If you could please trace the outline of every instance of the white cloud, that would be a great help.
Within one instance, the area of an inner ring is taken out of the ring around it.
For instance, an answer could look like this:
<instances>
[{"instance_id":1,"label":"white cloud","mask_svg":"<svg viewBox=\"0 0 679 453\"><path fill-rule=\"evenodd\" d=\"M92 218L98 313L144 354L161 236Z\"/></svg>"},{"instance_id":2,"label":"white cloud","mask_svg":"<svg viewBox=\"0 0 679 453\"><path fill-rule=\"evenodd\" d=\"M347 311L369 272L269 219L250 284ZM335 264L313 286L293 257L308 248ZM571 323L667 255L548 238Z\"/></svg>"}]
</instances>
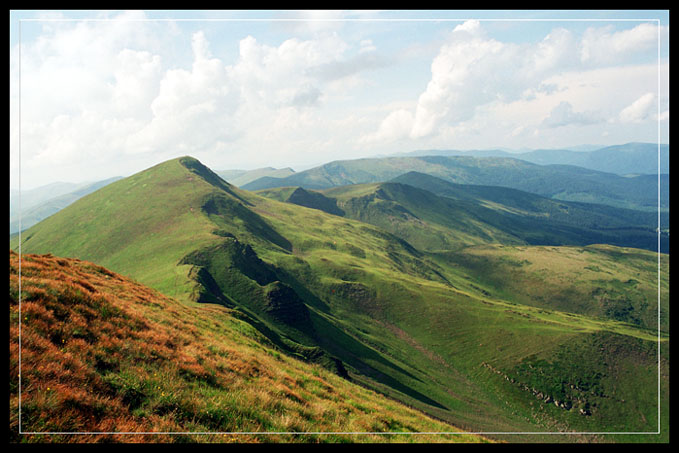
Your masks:
<instances>
[{"instance_id":1,"label":"white cloud","mask_svg":"<svg viewBox=\"0 0 679 453\"><path fill-rule=\"evenodd\" d=\"M602 27L591 27L586 30L582 39L580 57L582 62L595 65L619 63L625 58L638 53L656 51L658 44L658 33L664 31L658 29L657 25L649 23L642 23L631 29L616 32L612 32L612 26Z\"/></svg>"},{"instance_id":2,"label":"white cloud","mask_svg":"<svg viewBox=\"0 0 679 453\"><path fill-rule=\"evenodd\" d=\"M115 81L112 92L112 102L118 115L125 117L146 116L151 113L149 105L158 93L158 85L162 72L161 57L145 51L136 51L129 49L123 49L116 57L117 63L114 73Z\"/></svg>"},{"instance_id":3,"label":"white cloud","mask_svg":"<svg viewBox=\"0 0 679 453\"><path fill-rule=\"evenodd\" d=\"M509 103L522 98L532 98L550 85L542 83L548 76L577 64L577 41L571 31L558 27L537 44L524 44L504 43L488 37L478 21L468 21L452 30L450 41L442 46L431 67L432 76L425 92L421 94L415 114L415 122L410 136L417 138L435 134L443 127L457 124L472 118L480 106L495 102Z\"/></svg>"},{"instance_id":4,"label":"white cloud","mask_svg":"<svg viewBox=\"0 0 679 453\"><path fill-rule=\"evenodd\" d=\"M640 122L651 117L651 115L657 111L657 99L654 93L646 93L640 97L631 104L624 108L620 113L619 118L621 122L626 123Z\"/></svg>"},{"instance_id":5,"label":"white cloud","mask_svg":"<svg viewBox=\"0 0 679 453\"><path fill-rule=\"evenodd\" d=\"M254 37L250 36L240 41L240 55L235 65L229 68L230 76L239 87L245 98L253 102L263 102L272 107L289 105L295 97L291 92L307 92L319 90L318 81L311 69L337 61L349 47L334 34L316 39L303 41L296 38L286 40L280 46L276 47L258 43ZM315 90L308 87L315 87Z\"/></svg>"},{"instance_id":6,"label":"white cloud","mask_svg":"<svg viewBox=\"0 0 679 453\"><path fill-rule=\"evenodd\" d=\"M516 47L506 45L498 41L479 38L478 23L466 24L457 27L454 32L455 39L442 47L431 66L432 77L425 91L420 95L415 113L415 118L411 135L414 139L434 133L442 122L454 123L468 119L472 116L477 105L491 101L497 97L499 79L494 76L497 65L503 63L512 66L512 60L516 53ZM512 74L511 70L506 74Z\"/></svg>"},{"instance_id":7,"label":"white cloud","mask_svg":"<svg viewBox=\"0 0 679 453\"><path fill-rule=\"evenodd\" d=\"M129 138L125 152L129 153L148 152L166 149L202 151L220 141L232 141L236 135L231 119L238 105L239 97L232 86L225 66L219 59L211 57L208 44L202 31L192 35L192 45L194 59L191 70L177 69L168 70L160 81L158 95L150 104L153 117L150 122Z\"/></svg>"}]
</instances>

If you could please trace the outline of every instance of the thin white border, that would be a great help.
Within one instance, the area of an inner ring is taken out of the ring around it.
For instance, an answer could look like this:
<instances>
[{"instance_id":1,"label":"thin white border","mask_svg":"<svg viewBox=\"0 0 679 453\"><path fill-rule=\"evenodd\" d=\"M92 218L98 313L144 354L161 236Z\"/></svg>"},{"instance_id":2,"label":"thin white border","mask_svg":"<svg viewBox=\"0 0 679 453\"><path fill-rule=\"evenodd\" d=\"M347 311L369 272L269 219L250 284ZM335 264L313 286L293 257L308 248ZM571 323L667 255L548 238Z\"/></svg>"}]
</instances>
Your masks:
<instances>
[{"instance_id":1,"label":"thin white border","mask_svg":"<svg viewBox=\"0 0 679 453\"><path fill-rule=\"evenodd\" d=\"M38 19L32 18L18 19L27 22L139 22L464 22L470 20L484 21L521 22L530 22L534 21L547 22L646 22L658 20L653 18L645 19L584 19L568 18L558 19L554 18L538 19L516 19L488 18L484 19L470 18L433 18L411 19L398 18L390 19L371 19L357 18L353 19L345 18L317 18L313 19L297 18L272 18L268 19L254 18L208 18L200 19L184 18L170 19L166 18L148 19L134 19L136 18L112 19L89 18L83 19L65 18L61 19L53 18Z\"/></svg>"},{"instance_id":2,"label":"thin white border","mask_svg":"<svg viewBox=\"0 0 679 453\"><path fill-rule=\"evenodd\" d=\"M22 260L21 248L22 246L22 241L21 188L21 98L21 20L19 20L18 27L18 33L19 37L18 44L18 74L19 78L18 85L19 94L18 107L18 149L19 151L18 162L19 200L19 283L18 287L19 291L18 295L19 303L19 342L18 347L19 371L18 398L19 402L18 419L19 433L21 436L22 408L21 402L22 394L22 374L21 370L22 344L21 340L22 336L22 308L21 304L22 284L21 272Z\"/></svg>"},{"instance_id":3,"label":"thin white border","mask_svg":"<svg viewBox=\"0 0 679 453\"><path fill-rule=\"evenodd\" d=\"M661 154L660 131L660 102L661 84L660 53L661 40L660 37L660 22L658 19L657 28L658 34L657 57L658 62L657 111L658 157L658 182L657 186L658 208L658 229L657 233L658 247L658 299L657 303L658 313L658 343L657 347L658 367L657 373L658 379L658 435L660 435L661 427L661 409L660 405L661 397L661 304L661 252L661 193Z\"/></svg>"},{"instance_id":4,"label":"thin white border","mask_svg":"<svg viewBox=\"0 0 679 453\"><path fill-rule=\"evenodd\" d=\"M160 18L154 19L80 19L66 18L62 19L50 18L41 19L27 18L18 20L19 48L19 137L18 141L19 157L19 248L19 395L19 435L86 435L90 434L115 435L281 435L455 435L642 435L661 434L661 368L660 354L661 350L660 301L661 256L660 251L661 238L660 207L661 158L660 149L660 89L661 85L660 54L660 18L641 19L593 19L557 18L533 19L519 18L515 19L499 18L472 19L468 18L435 18L407 19L403 18L383 19L375 18L369 19L357 18L353 19L343 18L279 18L261 19L257 18L177 19ZM21 431L21 259L21 22L193 22L464 22L469 20L476 20L480 22L651 22L656 21L658 40L657 52L658 70L657 103L658 184L658 334L658 432L25 432Z\"/></svg>"}]
</instances>

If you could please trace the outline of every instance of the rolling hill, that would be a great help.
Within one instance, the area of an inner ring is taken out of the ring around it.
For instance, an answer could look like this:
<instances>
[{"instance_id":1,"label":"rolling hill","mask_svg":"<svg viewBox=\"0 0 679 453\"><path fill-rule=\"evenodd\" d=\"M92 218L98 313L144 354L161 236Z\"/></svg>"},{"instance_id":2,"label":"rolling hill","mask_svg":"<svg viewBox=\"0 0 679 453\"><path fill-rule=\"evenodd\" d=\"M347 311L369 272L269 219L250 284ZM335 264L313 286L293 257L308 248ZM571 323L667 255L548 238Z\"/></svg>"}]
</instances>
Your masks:
<instances>
[{"instance_id":1,"label":"rolling hill","mask_svg":"<svg viewBox=\"0 0 679 453\"><path fill-rule=\"evenodd\" d=\"M669 256L640 250L608 246L533 246L517 243L489 244L485 240L458 250L425 250L378 226L311 208L268 198L233 187L195 159L186 157L168 161L100 189L29 229L22 236L21 253L46 253L95 262L187 304L217 304L233 311L287 356L319 365L341 377L395 399L469 432L491 432L494 439L516 441L515 432L535 432L520 439L532 441L663 441L667 440L669 335L666 320L657 332L652 327L653 312L665 321L669 312ZM307 204L332 206L330 197L298 192L297 196ZM499 242L507 233L480 221L476 226L497 231ZM573 432L565 438L538 434L556 431ZM541 292L532 286L561 297L537 299ZM514 271L489 278L487 273L504 269ZM657 436L659 403L663 429ZM455 234L453 223L439 225ZM645 435L605 433L641 432ZM463 233L474 237L474 228ZM19 248L16 238L9 246Z\"/></svg>"},{"instance_id":2,"label":"rolling hill","mask_svg":"<svg viewBox=\"0 0 679 453\"><path fill-rule=\"evenodd\" d=\"M657 175L646 175L627 177L566 165L539 165L512 158L455 156L422 156L418 157L393 157L336 161L283 178L264 177L242 186L243 189L254 191L278 187L299 186L303 188L320 190L339 186L387 181L412 171L428 174L454 183L508 187L559 200L586 202L640 210L658 211L658 186ZM669 175L662 175L660 207L666 210L669 206Z\"/></svg>"}]
</instances>

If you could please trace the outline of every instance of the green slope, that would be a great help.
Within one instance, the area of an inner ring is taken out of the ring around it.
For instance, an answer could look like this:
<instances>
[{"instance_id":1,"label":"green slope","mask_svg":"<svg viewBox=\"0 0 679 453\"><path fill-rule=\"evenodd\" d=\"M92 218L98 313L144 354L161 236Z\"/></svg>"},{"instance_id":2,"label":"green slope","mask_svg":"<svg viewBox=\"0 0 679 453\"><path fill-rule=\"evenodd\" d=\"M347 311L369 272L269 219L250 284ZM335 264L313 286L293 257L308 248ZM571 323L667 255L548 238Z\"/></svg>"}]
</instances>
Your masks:
<instances>
[{"instance_id":1,"label":"green slope","mask_svg":"<svg viewBox=\"0 0 679 453\"><path fill-rule=\"evenodd\" d=\"M232 187L194 159L184 158L170 161L113 184L82 199L24 233L22 253L50 253L94 261L187 302L205 301L234 307L275 344L305 360L318 360L346 377L469 430L501 432L544 432L556 429L584 431L656 431L658 413L653 400L658 391L635 384L635 379L652 382L657 371L656 337L649 327L578 309L576 302L565 298L560 305L524 303L528 295L509 287L503 292L480 276L484 267L475 265L470 251L468 268L459 254L427 253L382 228L315 209L269 199ZM594 250L600 270L623 265L646 288L652 285L651 276L656 264L653 254L642 255L633 266L628 258L639 251L613 248L609 251ZM569 408L540 403L534 394L514 384L525 381L544 392L556 392L552 382L563 382L567 389L574 380L600 386L602 393L585 398L572 393L556 396L569 401ZM593 266L577 275L594 289L608 283L614 288L623 277L600 272ZM609 368L568 367L556 357L601 359ZM545 282L555 294L573 291L573 278ZM630 294L632 308L641 306L646 290ZM660 286L663 304L668 302L669 281L664 279ZM663 371L661 401L667 405L667 374ZM662 437L648 435L629 440L654 441L667 439L665 430ZM521 439L551 441L565 439L537 435ZM576 435L568 440L599 440L595 435ZM649 313L657 308L657 301L648 298L646 308ZM625 375L633 360L637 363L636 376ZM559 270L560 247L550 257ZM663 346L662 371L668 366L667 352ZM592 343L604 345L593 357ZM538 366L538 378L526 373ZM663 270L669 267L669 257L663 257ZM513 383L501 374L515 374ZM602 440L618 440L606 435Z\"/></svg>"}]
</instances>

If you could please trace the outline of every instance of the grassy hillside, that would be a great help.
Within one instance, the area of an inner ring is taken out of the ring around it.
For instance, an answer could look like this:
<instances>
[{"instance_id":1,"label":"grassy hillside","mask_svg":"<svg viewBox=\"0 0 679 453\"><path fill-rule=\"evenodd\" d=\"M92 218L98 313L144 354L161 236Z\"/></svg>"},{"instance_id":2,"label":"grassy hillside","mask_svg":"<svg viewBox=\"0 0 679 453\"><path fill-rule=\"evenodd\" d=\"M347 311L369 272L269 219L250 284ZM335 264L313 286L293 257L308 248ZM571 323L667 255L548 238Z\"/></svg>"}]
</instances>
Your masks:
<instances>
[{"instance_id":1,"label":"grassy hillside","mask_svg":"<svg viewBox=\"0 0 679 453\"><path fill-rule=\"evenodd\" d=\"M664 291L669 291L669 255L655 253L636 249L615 247L607 245L594 245L586 247L536 247L494 245L473 246L457 252L444 252L436 255L441 261L463 269L475 284L487 293L522 305L553 309L587 315L594 318L615 320L653 332L659 328L663 335L669 335L669 299ZM662 301L659 313L656 302L661 288ZM658 266L662 271L658 276Z\"/></svg>"},{"instance_id":2,"label":"grassy hillside","mask_svg":"<svg viewBox=\"0 0 679 453\"><path fill-rule=\"evenodd\" d=\"M10 442L395 442L486 442L483 437L470 435L338 377L321 368L287 357L228 309L217 305L186 305L90 262L45 255L21 255L10 253ZM427 435L380 435L391 432L444 432L457 434ZM99 432L104 434L66 434L44 435L39 432ZM130 433L174 432L187 434L114 434L119 432ZM296 432L339 433L335 434L292 434ZM338 434L344 432L370 432L374 434ZM21 431L19 435L19 403L21 408ZM21 369L19 365L19 341L21 341ZM19 292L19 267L21 267L21 288Z\"/></svg>"},{"instance_id":3,"label":"grassy hillside","mask_svg":"<svg viewBox=\"0 0 679 453\"><path fill-rule=\"evenodd\" d=\"M466 156L423 156L419 157L393 157L336 161L283 178L264 177L243 186L246 190L259 190L277 187L300 186L306 189L324 189L344 185L383 182L412 171L429 174L454 183L508 187L556 199L603 204L619 207L657 211L658 202L657 175L655 181L642 177L626 177L568 165L538 165L512 158L488 157L481 158ZM661 183L661 207L667 209L669 205L669 176L664 174Z\"/></svg>"},{"instance_id":4,"label":"grassy hillside","mask_svg":"<svg viewBox=\"0 0 679 453\"><path fill-rule=\"evenodd\" d=\"M190 304L196 301L221 304L240 313L270 342L291 356L320 363L352 381L380 392L466 430L490 432L550 432L556 430L587 432L634 431L651 433L657 429L657 389L635 383L657 381L658 362L662 369L661 417L667 417L667 335L662 335L663 357L657 358L657 335L646 326L579 309L583 295L574 293L575 279L552 279L539 283L555 294L575 294L573 299L564 298L558 305L521 303L529 295L508 287L503 293L495 283L482 280L471 253L469 268L458 255L425 252L382 228L315 209L270 199L230 186L193 158L172 160L111 185L79 201L24 233L22 253L50 253L94 261ZM635 254L645 271L634 277L644 289L629 294L631 306L657 311L657 299L647 299L655 256L614 248L609 252L594 250L598 267L609 271ZM625 436L575 434L562 437L533 435L521 440L553 441L594 440L666 441L668 432L661 435ZM610 275L593 268L581 270L580 280L615 287L628 272ZM586 397L569 391L581 381L602 391ZM563 407L535 399L539 392L557 395ZM607 366L594 369L577 365L582 358L594 358ZM669 280L660 285L664 313L668 302ZM554 247L553 260L572 248ZM568 358L577 358L575 368L566 366ZM590 302L602 300L602 295L589 294ZM527 375L525 369L539 371L538 377ZM628 374L632 362L636 364L635 375ZM539 268L526 275L543 275ZM494 435L499 438L517 440L511 436ZM553 387L557 381L567 387Z\"/></svg>"}]
</instances>

